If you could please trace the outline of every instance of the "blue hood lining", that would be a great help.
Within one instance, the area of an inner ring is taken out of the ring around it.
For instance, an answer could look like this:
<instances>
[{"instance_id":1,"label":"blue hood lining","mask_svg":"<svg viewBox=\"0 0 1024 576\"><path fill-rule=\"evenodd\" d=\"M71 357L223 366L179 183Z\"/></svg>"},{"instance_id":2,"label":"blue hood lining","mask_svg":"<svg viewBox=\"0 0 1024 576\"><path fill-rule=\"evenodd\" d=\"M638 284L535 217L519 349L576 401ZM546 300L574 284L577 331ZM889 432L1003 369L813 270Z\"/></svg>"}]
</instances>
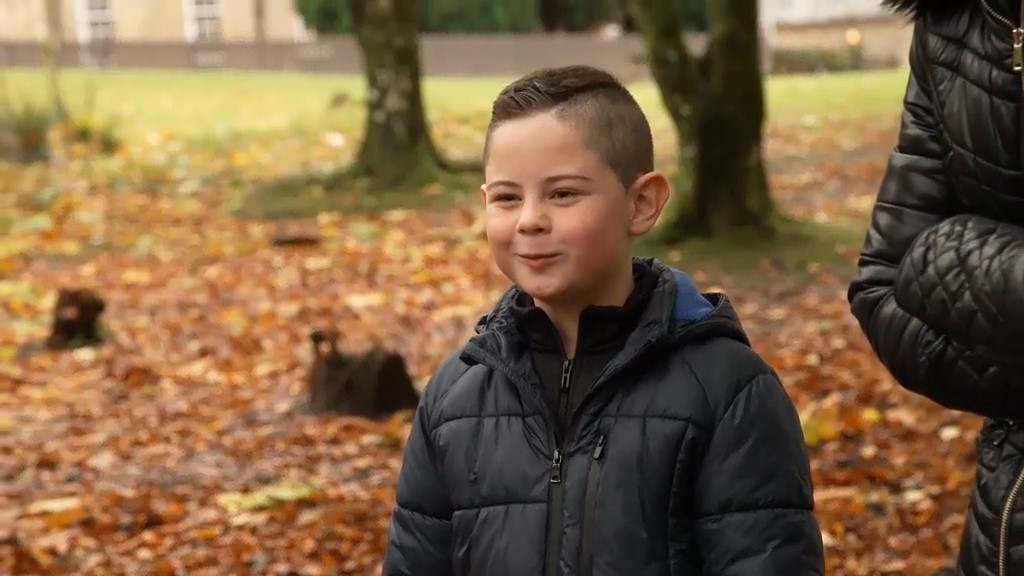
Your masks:
<instances>
[{"instance_id":1,"label":"blue hood lining","mask_svg":"<svg viewBox=\"0 0 1024 576\"><path fill-rule=\"evenodd\" d=\"M671 272L675 281L676 291L672 315L673 320L681 322L696 322L708 316L714 309L713 303L698 288L691 278L682 271L672 268Z\"/></svg>"}]
</instances>

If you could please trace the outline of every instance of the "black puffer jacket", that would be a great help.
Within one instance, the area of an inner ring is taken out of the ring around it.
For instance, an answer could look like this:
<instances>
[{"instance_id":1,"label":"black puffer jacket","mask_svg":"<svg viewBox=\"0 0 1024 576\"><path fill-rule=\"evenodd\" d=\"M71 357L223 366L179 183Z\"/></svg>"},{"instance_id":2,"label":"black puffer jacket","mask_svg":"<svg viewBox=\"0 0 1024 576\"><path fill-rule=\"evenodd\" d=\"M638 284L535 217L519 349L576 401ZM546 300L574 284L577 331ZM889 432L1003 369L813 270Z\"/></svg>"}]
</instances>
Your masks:
<instances>
[{"instance_id":1,"label":"black puffer jacket","mask_svg":"<svg viewBox=\"0 0 1024 576\"><path fill-rule=\"evenodd\" d=\"M890 156L859 263L859 274L848 290L852 309L878 356L902 386L951 408L988 416L979 441L977 478L960 555L959 574L971 576L1024 575L1024 512L1018 498L1024 478L1024 432L1014 419L1024 418L1024 228L1024 88L1021 72L1014 70L1013 27L1024 26L1020 0L982 0L897 0L886 3L916 16L910 73L898 143Z\"/></svg>"},{"instance_id":2,"label":"black puffer jacket","mask_svg":"<svg viewBox=\"0 0 1024 576\"><path fill-rule=\"evenodd\" d=\"M385 576L537 576L541 575L656 576L811 576L824 574L821 535L815 519L808 458L796 412L772 370L751 350L728 301L721 295L701 295L684 275L651 262L659 276L636 329L570 417L568 434L558 439L554 432L555 419L532 365L529 343L514 325L511 307L519 291L512 289L478 327L478 334L443 364L426 388L406 449L383 569ZM548 530L554 530L553 549L547 549ZM694 310L710 309L694 321ZM546 564L546 552L556 560Z\"/></svg>"}]
</instances>

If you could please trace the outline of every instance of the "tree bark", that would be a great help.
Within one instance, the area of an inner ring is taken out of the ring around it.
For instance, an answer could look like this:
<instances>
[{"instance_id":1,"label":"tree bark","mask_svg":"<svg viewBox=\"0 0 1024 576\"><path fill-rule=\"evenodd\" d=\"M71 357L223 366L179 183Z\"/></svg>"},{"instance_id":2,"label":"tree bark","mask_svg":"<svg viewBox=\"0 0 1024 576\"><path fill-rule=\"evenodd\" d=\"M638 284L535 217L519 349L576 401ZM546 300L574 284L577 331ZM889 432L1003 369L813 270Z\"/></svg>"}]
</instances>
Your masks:
<instances>
[{"instance_id":1,"label":"tree bark","mask_svg":"<svg viewBox=\"0 0 1024 576\"><path fill-rule=\"evenodd\" d=\"M743 228L770 234L776 211L768 187L761 150L761 139L764 117L763 91L760 65L756 0L713 0L709 3L710 41L706 54L700 57L691 55L684 44L680 13L676 0L631 0L635 21L646 43L650 67L663 101L675 126L680 148L677 197L670 205L660 230L663 240L673 241L689 236L720 236Z\"/></svg>"},{"instance_id":2,"label":"tree bark","mask_svg":"<svg viewBox=\"0 0 1024 576\"><path fill-rule=\"evenodd\" d=\"M565 0L539 0L540 19L545 32L565 31L568 27L566 22L567 18L567 6Z\"/></svg>"},{"instance_id":3,"label":"tree bark","mask_svg":"<svg viewBox=\"0 0 1024 576\"><path fill-rule=\"evenodd\" d=\"M260 69L266 68L266 5L265 0L254 0L253 7L254 31L255 40L257 45L258 62Z\"/></svg>"},{"instance_id":4,"label":"tree bark","mask_svg":"<svg viewBox=\"0 0 1024 576\"><path fill-rule=\"evenodd\" d=\"M432 180L434 171L445 166L430 139L422 97L416 0L353 0L350 5L363 60L368 90L365 136L352 173L357 176L367 176L382 184L393 184L410 179Z\"/></svg>"},{"instance_id":5,"label":"tree bark","mask_svg":"<svg viewBox=\"0 0 1024 576\"><path fill-rule=\"evenodd\" d=\"M60 0L45 0L45 11L47 26L47 35L43 51L44 66L46 71L51 100L51 108L54 118L60 121L66 120L68 116L59 88L59 74L60 66L59 59L61 48L61 30L62 24Z\"/></svg>"},{"instance_id":6,"label":"tree bark","mask_svg":"<svg viewBox=\"0 0 1024 576\"><path fill-rule=\"evenodd\" d=\"M624 33L633 33L637 31L634 13L630 6L631 0L619 0L620 16L620 24Z\"/></svg>"}]
</instances>

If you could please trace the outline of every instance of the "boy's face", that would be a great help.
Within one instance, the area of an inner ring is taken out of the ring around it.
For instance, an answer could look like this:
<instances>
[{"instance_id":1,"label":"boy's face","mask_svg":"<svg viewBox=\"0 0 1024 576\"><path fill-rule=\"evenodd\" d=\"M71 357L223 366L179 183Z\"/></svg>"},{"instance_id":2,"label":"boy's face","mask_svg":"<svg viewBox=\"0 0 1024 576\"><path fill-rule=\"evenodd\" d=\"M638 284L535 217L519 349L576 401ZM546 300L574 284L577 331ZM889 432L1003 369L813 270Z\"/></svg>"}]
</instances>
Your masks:
<instances>
[{"instance_id":1,"label":"boy's face","mask_svg":"<svg viewBox=\"0 0 1024 576\"><path fill-rule=\"evenodd\" d=\"M551 305L622 304L610 301L609 288L622 273L631 274L632 237L648 231L658 216L641 206L639 212L636 191L627 192L610 167L595 153L588 148L572 126L549 113L542 113L502 123L490 134L483 189L486 206L486 233L494 259L502 272L538 301ZM661 184L667 198L667 185L659 174L653 173L656 184ZM660 212L664 197L655 211Z\"/></svg>"}]
</instances>

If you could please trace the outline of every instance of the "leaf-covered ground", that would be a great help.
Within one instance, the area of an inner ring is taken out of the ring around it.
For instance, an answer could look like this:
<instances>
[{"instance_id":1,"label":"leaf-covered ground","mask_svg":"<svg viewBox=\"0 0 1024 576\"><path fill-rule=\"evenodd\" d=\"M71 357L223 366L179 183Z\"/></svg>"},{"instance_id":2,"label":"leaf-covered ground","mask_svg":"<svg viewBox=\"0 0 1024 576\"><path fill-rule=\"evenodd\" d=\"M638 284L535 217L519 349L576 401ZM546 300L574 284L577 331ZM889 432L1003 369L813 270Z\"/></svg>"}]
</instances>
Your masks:
<instances>
[{"instance_id":1,"label":"leaf-covered ground","mask_svg":"<svg viewBox=\"0 0 1024 576\"><path fill-rule=\"evenodd\" d=\"M315 218L286 221L241 220L230 215L253 181L300 169L329 166L350 155L355 134L333 128L313 135L248 139L217 147L193 147L165 135L134 138L110 159L70 149L57 166L0 164L0 553L0 574L155 575L253 574L286 575L375 574L378 568L409 414L379 424L353 418L308 416L301 409L312 351L307 334L315 327L335 326L350 352L380 345L400 351L421 383L507 285L472 226L477 214L473 205L430 211L396 210L365 216L328 211ZM688 259L685 245L666 257L681 256L704 288L722 287L732 295L759 351L778 369L801 413L812 456L817 503L831 575L928 574L953 559L973 470L977 419L949 412L899 389L879 366L848 312L844 291L860 236L854 234L821 249L849 265L837 268L808 261L798 276L781 271L767 254L754 269L736 270ZM767 142L776 197L789 213L820 223L864 222L898 119L895 111L871 118L813 113L770 125ZM67 285L96 288L109 302L104 318L113 341L97 348L17 357L18 348L45 338L56 289ZM274 234L287 230L316 231L325 239L315 248L279 248L270 244ZM434 127L456 145L479 130L479 118Z\"/></svg>"}]
</instances>

